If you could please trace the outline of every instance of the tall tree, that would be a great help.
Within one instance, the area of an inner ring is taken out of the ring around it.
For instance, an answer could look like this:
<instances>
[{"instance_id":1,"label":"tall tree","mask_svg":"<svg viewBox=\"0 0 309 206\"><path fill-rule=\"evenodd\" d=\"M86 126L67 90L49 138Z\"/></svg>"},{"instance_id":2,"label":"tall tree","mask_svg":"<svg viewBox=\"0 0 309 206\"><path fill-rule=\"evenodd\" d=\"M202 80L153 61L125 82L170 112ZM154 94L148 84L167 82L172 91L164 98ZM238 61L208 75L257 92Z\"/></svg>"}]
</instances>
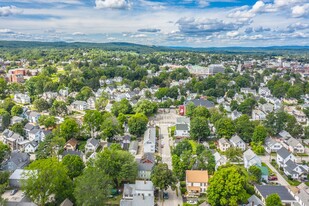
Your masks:
<instances>
[{"instance_id":1,"label":"tall tree","mask_svg":"<svg viewBox=\"0 0 309 206\"><path fill-rule=\"evenodd\" d=\"M266 206L282 206L282 202L279 195L276 193L272 194L271 194L267 196L266 201Z\"/></svg>"},{"instance_id":2,"label":"tall tree","mask_svg":"<svg viewBox=\"0 0 309 206\"><path fill-rule=\"evenodd\" d=\"M130 133L139 137L143 135L147 128L148 118L143 114L138 113L129 118L128 123Z\"/></svg>"},{"instance_id":3,"label":"tall tree","mask_svg":"<svg viewBox=\"0 0 309 206\"><path fill-rule=\"evenodd\" d=\"M125 114L130 114L132 111L132 107L130 103L127 99L123 99L119 102L116 102L112 105L111 112L117 117L120 113Z\"/></svg>"},{"instance_id":4,"label":"tall tree","mask_svg":"<svg viewBox=\"0 0 309 206\"><path fill-rule=\"evenodd\" d=\"M40 98L42 99L38 99L33 102L33 104L37 111L38 110L40 112L41 112L50 108L50 106L48 102L44 99Z\"/></svg>"},{"instance_id":5,"label":"tall tree","mask_svg":"<svg viewBox=\"0 0 309 206\"><path fill-rule=\"evenodd\" d=\"M60 130L59 135L67 140L69 140L71 138L76 138L78 135L80 130L79 126L75 120L75 119L70 118L66 118L61 124L60 126Z\"/></svg>"},{"instance_id":6,"label":"tall tree","mask_svg":"<svg viewBox=\"0 0 309 206\"><path fill-rule=\"evenodd\" d=\"M252 137L252 141L254 141L256 143L260 142L264 142L266 137L267 137L267 132L266 128L262 125L259 125L255 127L254 132Z\"/></svg>"},{"instance_id":7,"label":"tall tree","mask_svg":"<svg viewBox=\"0 0 309 206\"><path fill-rule=\"evenodd\" d=\"M82 174L82 172L85 166L82 159L78 156L74 155L66 155L62 160L62 164L65 165L68 171L68 176L72 179L76 178L77 177Z\"/></svg>"},{"instance_id":8,"label":"tall tree","mask_svg":"<svg viewBox=\"0 0 309 206\"><path fill-rule=\"evenodd\" d=\"M167 164L165 163L160 163L155 166L151 175L151 180L155 186L161 190L166 190L170 187L174 190L175 190L177 182L177 178L174 176L173 172L169 169Z\"/></svg>"},{"instance_id":9,"label":"tall tree","mask_svg":"<svg viewBox=\"0 0 309 206\"><path fill-rule=\"evenodd\" d=\"M191 120L190 129L190 135L194 140L198 140L199 142L201 139L205 139L204 140L210 135L210 131L207 118L205 117L195 117Z\"/></svg>"},{"instance_id":10,"label":"tall tree","mask_svg":"<svg viewBox=\"0 0 309 206\"><path fill-rule=\"evenodd\" d=\"M28 178L22 182L22 188L26 194L32 201L40 206L46 205L51 195L55 195L56 200L60 203L67 197L71 197L72 193L73 184L68 175L67 176L67 171L66 167L59 162L56 158L50 158L46 159L36 160L27 167L27 171L24 173Z\"/></svg>"},{"instance_id":11,"label":"tall tree","mask_svg":"<svg viewBox=\"0 0 309 206\"><path fill-rule=\"evenodd\" d=\"M90 110L85 112L87 113L84 115L84 119L83 124L86 129L86 130L90 132L91 137L95 137L96 132L98 132L103 121L103 116L99 111L95 110Z\"/></svg>"},{"instance_id":12,"label":"tall tree","mask_svg":"<svg viewBox=\"0 0 309 206\"><path fill-rule=\"evenodd\" d=\"M11 111L11 115L14 116L18 116L22 114L23 113L23 109L20 105L16 105L12 107Z\"/></svg>"},{"instance_id":13,"label":"tall tree","mask_svg":"<svg viewBox=\"0 0 309 206\"><path fill-rule=\"evenodd\" d=\"M0 162L2 163L6 155L9 155L7 154L11 151L10 150L9 146L5 144L2 142L0 142Z\"/></svg>"},{"instance_id":14,"label":"tall tree","mask_svg":"<svg viewBox=\"0 0 309 206\"><path fill-rule=\"evenodd\" d=\"M195 117L203 117L208 118L210 117L210 113L208 109L206 107L200 106L196 106L198 107L194 108L192 116Z\"/></svg>"},{"instance_id":15,"label":"tall tree","mask_svg":"<svg viewBox=\"0 0 309 206\"><path fill-rule=\"evenodd\" d=\"M135 106L133 110L136 113L142 113L149 117L150 116L156 113L158 108L157 104L154 102L152 102L148 100L141 100L143 101L139 101Z\"/></svg>"},{"instance_id":16,"label":"tall tree","mask_svg":"<svg viewBox=\"0 0 309 206\"><path fill-rule=\"evenodd\" d=\"M231 119L227 118L222 118L216 122L215 125L215 126L217 133L220 137L231 138L232 136L235 132L235 127Z\"/></svg>"},{"instance_id":17,"label":"tall tree","mask_svg":"<svg viewBox=\"0 0 309 206\"><path fill-rule=\"evenodd\" d=\"M209 182L209 186L207 190L208 201L211 205L220 206L227 206L225 205L236 206L245 202L248 194L246 190L248 184L245 173L235 166L225 167L221 168L210 178Z\"/></svg>"},{"instance_id":18,"label":"tall tree","mask_svg":"<svg viewBox=\"0 0 309 206\"><path fill-rule=\"evenodd\" d=\"M76 200L77 204L77 205L86 206L99 205L97 206L106 205L104 204L107 200L110 194L112 186L112 183L107 175L103 171L98 168L94 167L89 167L84 171L83 175L79 176L76 180L76 184L74 191L74 196Z\"/></svg>"},{"instance_id":19,"label":"tall tree","mask_svg":"<svg viewBox=\"0 0 309 206\"><path fill-rule=\"evenodd\" d=\"M254 131L254 125L250 120L249 116L246 114L245 114L241 116L234 121L235 123L235 129L238 135L246 142L250 142L252 137L252 135Z\"/></svg>"}]
</instances>

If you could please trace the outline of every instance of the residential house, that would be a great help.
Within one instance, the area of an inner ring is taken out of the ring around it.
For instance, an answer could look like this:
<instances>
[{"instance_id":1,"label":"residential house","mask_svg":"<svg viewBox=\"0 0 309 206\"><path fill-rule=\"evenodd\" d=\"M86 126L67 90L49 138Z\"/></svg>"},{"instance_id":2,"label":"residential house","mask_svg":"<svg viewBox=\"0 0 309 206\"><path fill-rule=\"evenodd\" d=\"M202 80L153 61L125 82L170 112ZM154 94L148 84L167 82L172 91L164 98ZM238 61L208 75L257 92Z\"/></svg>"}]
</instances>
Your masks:
<instances>
[{"instance_id":1,"label":"residential house","mask_svg":"<svg viewBox=\"0 0 309 206\"><path fill-rule=\"evenodd\" d=\"M22 184L22 180L23 181L28 179L28 175L31 175L31 171L32 172L34 171L21 169L17 169L10 175L9 180L9 186L13 188L21 188Z\"/></svg>"},{"instance_id":2,"label":"residential house","mask_svg":"<svg viewBox=\"0 0 309 206\"><path fill-rule=\"evenodd\" d=\"M46 138L46 137L52 133L52 130L41 130L41 140L39 141L44 142Z\"/></svg>"},{"instance_id":3,"label":"residential house","mask_svg":"<svg viewBox=\"0 0 309 206\"><path fill-rule=\"evenodd\" d=\"M32 131L34 129L39 129L39 127L34 125L30 123L28 123L24 126L24 130L26 134L26 137L28 137L31 130Z\"/></svg>"},{"instance_id":4,"label":"residential house","mask_svg":"<svg viewBox=\"0 0 309 206\"><path fill-rule=\"evenodd\" d=\"M300 165L291 160L288 160L283 167L283 170L286 176L291 177L293 179L299 179L305 177L307 178L308 170L309 172L309 167L305 165Z\"/></svg>"},{"instance_id":5,"label":"residential house","mask_svg":"<svg viewBox=\"0 0 309 206\"><path fill-rule=\"evenodd\" d=\"M278 134L277 138L281 140L281 141L285 141L292 137L289 132L288 132L284 130L283 130Z\"/></svg>"},{"instance_id":6,"label":"residential house","mask_svg":"<svg viewBox=\"0 0 309 206\"><path fill-rule=\"evenodd\" d=\"M215 107L215 106L214 102L208 100L200 99L195 99L191 100L186 100L184 103L185 107L186 106L190 103L192 102L195 106L202 106L207 108L211 108Z\"/></svg>"},{"instance_id":7,"label":"residential house","mask_svg":"<svg viewBox=\"0 0 309 206\"><path fill-rule=\"evenodd\" d=\"M261 96L271 96L272 95L270 89L266 87L260 87L258 91L258 94Z\"/></svg>"},{"instance_id":8,"label":"residential house","mask_svg":"<svg viewBox=\"0 0 309 206\"><path fill-rule=\"evenodd\" d=\"M61 206L73 206L74 205L71 200L70 201L67 197L60 205Z\"/></svg>"},{"instance_id":9,"label":"residential house","mask_svg":"<svg viewBox=\"0 0 309 206\"><path fill-rule=\"evenodd\" d=\"M59 95L63 97L67 97L69 94L69 90L66 86L66 88L62 89L59 90Z\"/></svg>"},{"instance_id":10,"label":"residential house","mask_svg":"<svg viewBox=\"0 0 309 206\"><path fill-rule=\"evenodd\" d=\"M266 114L262 111L258 109L254 109L253 111L252 109L252 120L256 120L261 121L266 120Z\"/></svg>"},{"instance_id":11,"label":"residential house","mask_svg":"<svg viewBox=\"0 0 309 206\"><path fill-rule=\"evenodd\" d=\"M27 113L26 111L27 118L30 124L31 123L37 124L40 116L41 116L41 114L37 112L33 111L28 111Z\"/></svg>"},{"instance_id":12,"label":"residential house","mask_svg":"<svg viewBox=\"0 0 309 206\"><path fill-rule=\"evenodd\" d=\"M220 150L224 152L229 148L231 147L231 143L226 139L224 138L222 138L218 140L218 145Z\"/></svg>"},{"instance_id":13,"label":"residential house","mask_svg":"<svg viewBox=\"0 0 309 206\"><path fill-rule=\"evenodd\" d=\"M138 161L138 177L139 179L143 179L150 180L151 175L153 167L154 167L155 163L155 157L153 153L145 153L140 160L139 158Z\"/></svg>"},{"instance_id":14,"label":"residential house","mask_svg":"<svg viewBox=\"0 0 309 206\"><path fill-rule=\"evenodd\" d=\"M244 163L244 167L248 169L251 166L261 166L262 164L261 159L250 149L248 149L248 150L244 152L243 157Z\"/></svg>"},{"instance_id":15,"label":"residential house","mask_svg":"<svg viewBox=\"0 0 309 206\"><path fill-rule=\"evenodd\" d=\"M27 153L33 153L37 150L38 146L38 142L34 141L32 141L26 145L24 152Z\"/></svg>"},{"instance_id":16,"label":"residential house","mask_svg":"<svg viewBox=\"0 0 309 206\"><path fill-rule=\"evenodd\" d=\"M309 188L305 183L301 183L301 184L297 186L297 191L295 195L294 196L297 201L300 205L301 206L308 206L309 202Z\"/></svg>"},{"instance_id":17,"label":"residential house","mask_svg":"<svg viewBox=\"0 0 309 206\"><path fill-rule=\"evenodd\" d=\"M18 103L23 104L30 104L31 102L31 100L29 96L27 95L29 94L24 94L18 93L14 95L14 99L13 100Z\"/></svg>"},{"instance_id":18,"label":"residential house","mask_svg":"<svg viewBox=\"0 0 309 206\"><path fill-rule=\"evenodd\" d=\"M129 149L131 141L131 136L129 135L125 135L122 137L122 140L121 145L122 149L127 150Z\"/></svg>"},{"instance_id":19,"label":"residential house","mask_svg":"<svg viewBox=\"0 0 309 206\"><path fill-rule=\"evenodd\" d=\"M123 197L121 201L120 202L120 206L154 206L155 204L154 191L154 187L152 182L151 181L137 180L136 179L135 184L124 184Z\"/></svg>"},{"instance_id":20,"label":"residential house","mask_svg":"<svg viewBox=\"0 0 309 206\"><path fill-rule=\"evenodd\" d=\"M226 164L228 161L225 155L221 155L219 152L215 152L217 153L214 153L214 155L216 166L215 164L215 169L216 171L218 167Z\"/></svg>"},{"instance_id":21,"label":"residential house","mask_svg":"<svg viewBox=\"0 0 309 206\"><path fill-rule=\"evenodd\" d=\"M264 166L257 166L261 171L261 180L267 182L268 182L269 172L268 167Z\"/></svg>"},{"instance_id":22,"label":"residential house","mask_svg":"<svg viewBox=\"0 0 309 206\"><path fill-rule=\"evenodd\" d=\"M96 107L95 106L96 101L94 97L90 97L87 101L88 109L93 110L95 110Z\"/></svg>"},{"instance_id":23,"label":"residential house","mask_svg":"<svg viewBox=\"0 0 309 206\"><path fill-rule=\"evenodd\" d=\"M77 148L78 142L75 138L71 138L71 139L67 141L64 147L65 150L70 151L75 151Z\"/></svg>"},{"instance_id":24,"label":"residential house","mask_svg":"<svg viewBox=\"0 0 309 206\"><path fill-rule=\"evenodd\" d=\"M276 161L279 166L279 167L283 167L284 168L287 162L290 160L293 162L297 161L296 160L296 157L285 148L283 147L277 151L277 157Z\"/></svg>"},{"instance_id":25,"label":"residential house","mask_svg":"<svg viewBox=\"0 0 309 206\"><path fill-rule=\"evenodd\" d=\"M22 169L27 166L30 162L30 156L26 153L22 153L14 151L15 152L12 152L9 159L2 164L2 169L8 171L15 171L17 169Z\"/></svg>"},{"instance_id":26,"label":"residential house","mask_svg":"<svg viewBox=\"0 0 309 206\"><path fill-rule=\"evenodd\" d=\"M298 110L294 109L293 108L292 114L300 124L306 124L307 122L307 118L303 111Z\"/></svg>"},{"instance_id":27,"label":"residential house","mask_svg":"<svg viewBox=\"0 0 309 206\"><path fill-rule=\"evenodd\" d=\"M248 88L241 88L241 93L248 94L253 94L255 97L257 93L256 94L256 90Z\"/></svg>"},{"instance_id":28,"label":"residential house","mask_svg":"<svg viewBox=\"0 0 309 206\"><path fill-rule=\"evenodd\" d=\"M255 185L254 188L256 192L261 198L261 199L265 205L266 203L266 198L271 194L277 193L279 196L283 204L288 205L295 205L293 204L297 202L296 201L295 199L288 189L284 186L280 186L264 185Z\"/></svg>"},{"instance_id":29,"label":"residential house","mask_svg":"<svg viewBox=\"0 0 309 206\"><path fill-rule=\"evenodd\" d=\"M131 141L129 148L129 152L133 155L136 155L138 151L138 142L136 141Z\"/></svg>"},{"instance_id":30,"label":"residential house","mask_svg":"<svg viewBox=\"0 0 309 206\"><path fill-rule=\"evenodd\" d=\"M3 143L8 145L11 149L12 151L15 150L19 149L18 144L20 142L24 141L24 137L8 129L5 129L2 133Z\"/></svg>"},{"instance_id":31,"label":"residential house","mask_svg":"<svg viewBox=\"0 0 309 206\"><path fill-rule=\"evenodd\" d=\"M276 152L282 148L284 146L278 141L277 141L274 139L270 137L268 137L265 141L265 147L266 145L265 149L268 153L275 152Z\"/></svg>"},{"instance_id":32,"label":"residential house","mask_svg":"<svg viewBox=\"0 0 309 206\"><path fill-rule=\"evenodd\" d=\"M283 146L291 152L294 153L305 153L305 148L303 144L298 140L293 137L291 137L287 140L283 141Z\"/></svg>"},{"instance_id":33,"label":"residential house","mask_svg":"<svg viewBox=\"0 0 309 206\"><path fill-rule=\"evenodd\" d=\"M199 170L186 170L186 186L188 194L188 196L198 196L202 193L206 193L208 185L209 175L208 177L208 172L207 170L203 171Z\"/></svg>"},{"instance_id":34,"label":"residential house","mask_svg":"<svg viewBox=\"0 0 309 206\"><path fill-rule=\"evenodd\" d=\"M260 198L259 199L256 195L252 195L248 200L249 203L245 206L265 206L265 205Z\"/></svg>"},{"instance_id":35,"label":"residential house","mask_svg":"<svg viewBox=\"0 0 309 206\"><path fill-rule=\"evenodd\" d=\"M12 125L18 123L20 123L24 121L24 118L17 116L13 116L11 119L10 124ZM0 125L1 123L3 121L0 121Z\"/></svg>"},{"instance_id":36,"label":"residential house","mask_svg":"<svg viewBox=\"0 0 309 206\"><path fill-rule=\"evenodd\" d=\"M242 115L242 113L237 111L238 110L234 110L230 115L230 117L233 121L234 120L238 118Z\"/></svg>"},{"instance_id":37,"label":"residential house","mask_svg":"<svg viewBox=\"0 0 309 206\"><path fill-rule=\"evenodd\" d=\"M231 143L233 147L239 148L243 151L246 150L246 143L237 135L233 135L231 139L230 138L230 143Z\"/></svg>"},{"instance_id":38,"label":"residential house","mask_svg":"<svg viewBox=\"0 0 309 206\"><path fill-rule=\"evenodd\" d=\"M41 134L42 130L38 128L36 128L32 129L31 131L29 131L28 135L28 139L31 141L35 141L40 142L41 140Z\"/></svg>"},{"instance_id":39,"label":"residential house","mask_svg":"<svg viewBox=\"0 0 309 206\"><path fill-rule=\"evenodd\" d=\"M144 135L144 143L143 141L144 147L144 153L155 153L156 149L156 128L154 127L149 127L146 131Z\"/></svg>"},{"instance_id":40,"label":"residential house","mask_svg":"<svg viewBox=\"0 0 309 206\"><path fill-rule=\"evenodd\" d=\"M186 138L190 137L190 132L189 134L190 129L188 124L176 124L175 135L176 138Z\"/></svg>"},{"instance_id":41,"label":"residential house","mask_svg":"<svg viewBox=\"0 0 309 206\"><path fill-rule=\"evenodd\" d=\"M56 99L58 95L58 93L56 92L44 92L42 96L42 98L48 101L53 100L51 99Z\"/></svg>"},{"instance_id":42,"label":"residential house","mask_svg":"<svg viewBox=\"0 0 309 206\"><path fill-rule=\"evenodd\" d=\"M269 103L264 103L266 104L262 104L260 107L261 110L266 114L267 114L274 111L274 105Z\"/></svg>"},{"instance_id":43,"label":"residential house","mask_svg":"<svg viewBox=\"0 0 309 206\"><path fill-rule=\"evenodd\" d=\"M99 140L98 140L94 138L89 138L91 139L88 139L86 144L85 146L85 150L86 154L96 152L96 151L100 144Z\"/></svg>"},{"instance_id":44,"label":"residential house","mask_svg":"<svg viewBox=\"0 0 309 206\"><path fill-rule=\"evenodd\" d=\"M74 101L71 105L71 109L74 110L83 111L88 109L88 105L86 101Z\"/></svg>"}]
</instances>

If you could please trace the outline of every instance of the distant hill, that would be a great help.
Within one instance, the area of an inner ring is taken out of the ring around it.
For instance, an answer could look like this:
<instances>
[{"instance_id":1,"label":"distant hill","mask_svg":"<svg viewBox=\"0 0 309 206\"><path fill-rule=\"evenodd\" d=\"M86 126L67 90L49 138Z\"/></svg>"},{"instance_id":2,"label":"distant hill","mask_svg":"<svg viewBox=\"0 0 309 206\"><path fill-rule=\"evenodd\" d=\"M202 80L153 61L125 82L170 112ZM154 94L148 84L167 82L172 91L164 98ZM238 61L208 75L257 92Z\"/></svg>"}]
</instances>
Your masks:
<instances>
[{"instance_id":1,"label":"distant hill","mask_svg":"<svg viewBox=\"0 0 309 206\"><path fill-rule=\"evenodd\" d=\"M123 42L101 43L94 43L76 42L72 43L62 42L48 42L26 41L0 41L0 48L46 48L44 49L53 48L97 48L112 51L133 51L139 53L149 53L163 51L181 51L196 52L219 53L270 53L274 54L290 53L309 53L309 46L281 46L259 47L214 47L204 48L182 47L154 46L150 46L130 43Z\"/></svg>"}]
</instances>

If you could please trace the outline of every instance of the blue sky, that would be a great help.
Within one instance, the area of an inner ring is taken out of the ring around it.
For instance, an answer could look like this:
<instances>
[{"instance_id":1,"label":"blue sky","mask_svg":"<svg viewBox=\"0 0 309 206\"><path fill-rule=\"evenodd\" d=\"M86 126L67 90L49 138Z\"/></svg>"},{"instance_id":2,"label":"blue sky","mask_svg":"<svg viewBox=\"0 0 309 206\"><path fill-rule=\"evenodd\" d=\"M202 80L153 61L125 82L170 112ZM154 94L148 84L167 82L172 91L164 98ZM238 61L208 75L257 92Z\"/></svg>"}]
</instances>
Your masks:
<instances>
[{"instance_id":1,"label":"blue sky","mask_svg":"<svg viewBox=\"0 0 309 206\"><path fill-rule=\"evenodd\" d=\"M71 42L75 41L86 42L128 42L151 45L205 47L244 46L302 45L309 45L309 0L170 0L166 1L162 0L0 0L0 40L66 41Z\"/></svg>"}]
</instances>

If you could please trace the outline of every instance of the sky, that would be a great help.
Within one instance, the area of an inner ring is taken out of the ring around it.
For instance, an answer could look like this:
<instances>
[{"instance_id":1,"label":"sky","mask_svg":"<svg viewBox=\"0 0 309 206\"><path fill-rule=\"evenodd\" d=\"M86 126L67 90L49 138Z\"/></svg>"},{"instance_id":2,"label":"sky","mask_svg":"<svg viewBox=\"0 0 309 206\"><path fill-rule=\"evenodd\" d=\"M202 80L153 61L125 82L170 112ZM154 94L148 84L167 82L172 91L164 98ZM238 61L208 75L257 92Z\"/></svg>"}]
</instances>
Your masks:
<instances>
[{"instance_id":1,"label":"sky","mask_svg":"<svg viewBox=\"0 0 309 206\"><path fill-rule=\"evenodd\" d=\"M34 0L0 0L0 40L45 41L52 42L56 41L77 42L127 42L148 45L202 47L258 46L309 45L309 0L35 0Z\"/></svg>"}]
</instances>

